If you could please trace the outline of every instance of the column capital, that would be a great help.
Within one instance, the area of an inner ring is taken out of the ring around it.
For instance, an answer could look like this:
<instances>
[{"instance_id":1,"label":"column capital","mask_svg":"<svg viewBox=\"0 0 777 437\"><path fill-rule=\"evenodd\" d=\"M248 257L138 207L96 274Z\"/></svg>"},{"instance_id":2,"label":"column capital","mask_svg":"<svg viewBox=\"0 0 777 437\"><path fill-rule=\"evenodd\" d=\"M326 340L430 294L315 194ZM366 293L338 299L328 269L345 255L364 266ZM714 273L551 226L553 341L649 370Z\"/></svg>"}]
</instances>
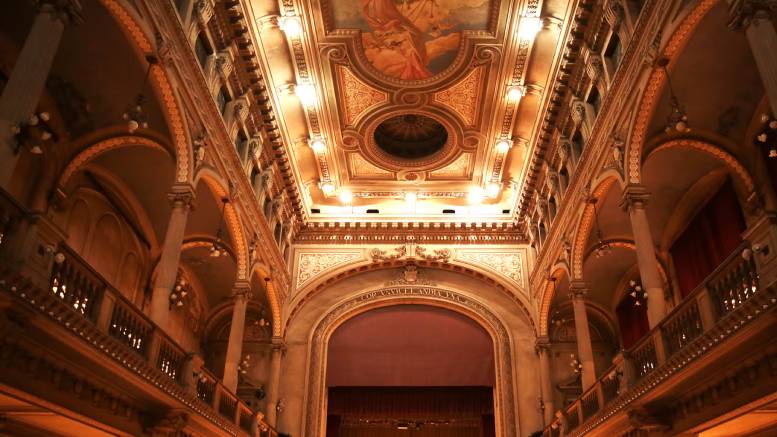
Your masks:
<instances>
[{"instance_id":1,"label":"column capital","mask_svg":"<svg viewBox=\"0 0 777 437\"><path fill-rule=\"evenodd\" d=\"M729 18L728 27L733 30L744 30L754 21L762 19L771 19L777 15L777 0L733 0L729 2Z\"/></svg>"},{"instance_id":2,"label":"column capital","mask_svg":"<svg viewBox=\"0 0 777 437\"><path fill-rule=\"evenodd\" d=\"M570 299L575 300L579 299L580 300L584 300L588 292L588 289L584 281L579 280L574 280L570 283L569 290L569 295Z\"/></svg>"},{"instance_id":3,"label":"column capital","mask_svg":"<svg viewBox=\"0 0 777 437\"><path fill-rule=\"evenodd\" d=\"M240 299L247 301L252 298L252 292L249 284L245 282L239 282L234 285L231 292L231 297L236 301Z\"/></svg>"},{"instance_id":4,"label":"column capital","mask_svg":"<svg viewBox=\"0 0 777 437\"><path fill-rule=\"evenodd\" d=\"M535 341L535 350L538 354L547 353L551 344L548 336L538 336Z\"/></svg>"},{"instance_id":5,"label":"column capital","mask_svg":"<svg viewBox=\"0 0 777 437\"><path fill-rule=\"evenodd\" d=\"M60 20L64 25L73 24L79 24L84 21L81 15L82 8L79 0L36 0L36 6L39 13L46 13L51 15L53 19Z\"/></svg>"},{"instance_id":6,"label":"column capital","mask_svg":"<svg viewBox=\"0 0 777 437\"><path fill-rule=\"evenodd\" d=\"M633 208L644 208L650 197L650 193L644 185L638 184L629 184L623 191L622 197L620 205L625 212Z\"/></svg>"},{"instance_id":7,"label":"column capital","mask_svg":"<svg viewBox=\"0 0 777 437\"><path fill-rule=\"evenodd\" d=\"M188 184L175 184L168 194L168 198L173 208L177 207L190 209L194 207L195 192L192 186Z\"/></svg>"}]
</instances>

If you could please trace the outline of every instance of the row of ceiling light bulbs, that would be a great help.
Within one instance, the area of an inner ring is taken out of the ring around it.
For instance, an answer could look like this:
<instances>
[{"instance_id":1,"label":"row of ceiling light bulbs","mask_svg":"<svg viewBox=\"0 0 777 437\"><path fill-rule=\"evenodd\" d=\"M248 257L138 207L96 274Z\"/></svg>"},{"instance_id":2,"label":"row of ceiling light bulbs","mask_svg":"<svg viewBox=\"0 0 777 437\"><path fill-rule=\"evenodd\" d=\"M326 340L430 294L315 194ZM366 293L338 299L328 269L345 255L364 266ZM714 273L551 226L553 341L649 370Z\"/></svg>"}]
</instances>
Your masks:
<instances>
[{"instance_id":1,"label":"row of ceiling light bulbs","mask_svg":"<svg viewBox=\"0 0 777 437\"><path fill-rule=\"evenodd\" d=\"M467 199L470 204L479 204L487 197L494 198L498 196L502 188L499 183L493 182L488 184L485 189L479 186L475 186L470 189L467 195ZM345 189L341 189L338 194L338 198L344 205L351 205L353 201L354 195L350 190ZM413 205L418 201L419 195L416 191L409 191L404 193L404 200L409 205ZM328 195L333 193L336 189L332 183L325 183L320 186L323 192Z\"/></svg>"}]
</instances>

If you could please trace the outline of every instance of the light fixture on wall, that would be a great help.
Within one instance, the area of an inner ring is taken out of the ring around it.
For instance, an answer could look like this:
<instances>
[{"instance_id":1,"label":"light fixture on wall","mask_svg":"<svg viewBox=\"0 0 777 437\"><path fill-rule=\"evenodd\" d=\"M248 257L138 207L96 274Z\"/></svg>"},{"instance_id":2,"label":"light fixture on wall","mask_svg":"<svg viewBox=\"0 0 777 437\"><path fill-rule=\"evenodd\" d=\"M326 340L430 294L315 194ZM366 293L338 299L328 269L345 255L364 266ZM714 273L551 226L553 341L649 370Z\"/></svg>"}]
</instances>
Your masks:
<instances>
[{"instance_id":1,"label":"light fixture on wall","mask_svg":"<svg viewBox=\"0 0 777 437\"><path fill-rule=\"evenodd\" d=\"M757 143L761 145L769 148L768 157L771 158L777 158L777 119L776 119L768 114L761 114L760 121L762 125L756 136Z\"/></svg>"},{"instance_id":2,"label":"light fixture on wall","mask_svg":"<svg viewBox=\"0 0 777 437\"><path fill-rule=\"evenodd\" d=\"M583 368L582 364L574 353L571 353L570 356L571 359L570 364L575 374L579 374L581 373Z\"/></svg>"},{"instance_id":3,"label":"light fixture on wall","mask_svg":"<svg viewBox=\"0 0 777 437\"><path fill-rule=\"evenodd\" d=\"M238 366L238 370L239 374L244 375L247 373L250 366L250 358L251 358L249 354L245 354Z\"/></svg>"},{"instance_id":4,"label":"light fixture on wall","mask_svg":"<svg viewBox=\"0 0 777 437\"><path fill-rule=\"evenodd\" d=\"M642 288L641 284L634 280L630 280L629 285L627 290L628 294L634 301L634 306L642 306L642 301L646 301L648 295L646 291Z\"/></svg>"},{"instance_id":5,"label":"light fixture on wall","mask_svg":"<svg viewBox=\"0 0 777 437\"><path fill-rule=\"evenodd\" d=\"M610 254L612 251L611 247L608 243L604 241L599 221L598 212L596 206L598 199L592 196L588 199L588 203L592 205L594 210L594 218L596 230L596 234L597 242L594 253L597 258L600 258Z\"/></svg>"},{"instance_id":6,"label":"light fixture on wall","mask_svg":"<svg viewBox=\"0 0 777 437\"><path fill-rule=\"evenodd\" d=\"M122 118L127 122L127 128L130 134L134 133L139 128L148 128L148 117L144 110L144 106L146 102L144 92L151 70L158 62L157 58L152 55L147 55L146 58L148 64L145 75L138 94L132 104L129 105Z\"/></svg>"},{"instance_id":7,"label":"light fixture on wall","mask_svg":"<svg viewBox=\"0 0 777 437\"><path fill-rule=\"evenodd\" d=\"M39 155L43 153L43 145L57 140L56 136L48 123L50 116L48 112L33 113L26 121L13 125L11 129L15 142L15 152L18 153L21 149L26 149L32 154Z\"/></svg>"},{"instance_id":8,"label":"light fixture on wall","mask_svg":"<svg viewBox=\"0 0 777 437\"><path fill-rule=\"evenodd\" d=\"M191 287L190 283L186 280L182 272L179 270L174 287L170 294L170 305L173 306L180 307L184 306L185 300L191 291Z\"/></svg>"},{"instance_id":9,"label":"light fixture on wall","mask_svg":"<svg viewBox=\"0 0 777 437\"><path fill-rule=\"evenodd\" d=\"M227 197L222 197L222 207L221 214L218 227L216 234L216 240L212 244L210 250L210 256L215 258L227 255L226 246L222 239L222 230L221 225L224 219L225 208L229 200Z\"/></svg>"},{"instance_id":10,"label":"light fixture on wall","mask_svg":"<svg viewBox=\"0 0 777 437\"><path fill-rule=\"evenodd\" d=\"M667 119L667 125L665 129L667 133L675 132L680 133L686 133L690 131L690 127L688 125L688 117L677 96L674 91L674 88L671 81L671 77L667 67L669 62L669 58L663 57L656 61L656 65L664 70L666 76L671 106L669 115Z\"/></svg>"}]
</instances>

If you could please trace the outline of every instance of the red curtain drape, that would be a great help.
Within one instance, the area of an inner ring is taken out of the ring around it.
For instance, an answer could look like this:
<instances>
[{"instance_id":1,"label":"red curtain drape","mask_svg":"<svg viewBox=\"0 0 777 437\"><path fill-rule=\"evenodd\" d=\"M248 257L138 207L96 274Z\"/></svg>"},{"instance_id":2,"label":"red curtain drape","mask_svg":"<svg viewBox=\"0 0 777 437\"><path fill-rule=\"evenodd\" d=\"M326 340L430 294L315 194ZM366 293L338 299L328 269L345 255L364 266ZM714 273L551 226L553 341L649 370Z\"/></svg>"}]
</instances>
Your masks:
<instances>
[{"instance_id":1,"label":"red curtain drape","mask_svg":"<svg viewBox=\"0 0 777 437\"><path fill-rule=\"evenodd\" d=\"M674 243L670 250L674 263L680 290L683 298L693 290L727 258L742 243L741 234L745 229L745 225L738 199L732 183L729 178L710 201L697 214L686 229Z\"/></svg>"},{"instance_id":2,"label":"red curtain drape","mask_svg":"<svg viewBox=\"0 0 777 437\"><path fill-rule=\"evenodd\" d=\"M327 420L327 437L494 437L495 433L494 420L493 387L334 387L329 389ZM395 421L404 421L421 424L417 427L413 426L408 430L397 429Z\"/></svg>"},{"instance_id":3,"label":"red curtain drape","mask_svg":"<svg viewBox=\"0 0 777 437\"><path fill-rule=\"evenodd\" d=\"M616 308L616 313L618 320L623 348L627 349L634 345L639 340L649 332L649 324L647 314L647 307L643 299L640 306L635 306L635 298L627 294Z\"/></svg>"}]
</instances>

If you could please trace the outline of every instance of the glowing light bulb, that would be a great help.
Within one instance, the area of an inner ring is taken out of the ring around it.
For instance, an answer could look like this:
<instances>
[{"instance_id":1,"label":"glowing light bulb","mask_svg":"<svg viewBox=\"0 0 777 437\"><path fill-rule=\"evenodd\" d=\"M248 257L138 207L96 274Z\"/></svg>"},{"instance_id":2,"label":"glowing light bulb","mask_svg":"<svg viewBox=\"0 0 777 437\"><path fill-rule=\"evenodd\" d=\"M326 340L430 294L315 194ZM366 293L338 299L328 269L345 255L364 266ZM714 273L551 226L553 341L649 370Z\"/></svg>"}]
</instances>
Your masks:
<instances>
[{"instance_id":1,"label":"glowing light bulb","mask_svg":"<svg viewBox=\"0 0 777 437\"><path fill-rule=\"evenodd\" d=\"M335 190L335 188L334 184L330 183L325 183L321 185L322 192L326 195L328 196L332 194Z\"/></svg>"},{"instance_id":2,"label":"glowing light bulb","mask_svg":"<svg viewBox=\"0 0 777 437\"><path fill-rule=\"evenodd\" d=\"M508 100L513 102L518 101L522 97L524 93L522 88L519 86L510 86L507 90L506 96Z\"/></svg>"},{"instance_id":3,"label":"glowing light bulb","mask_svg":"<svg viewBox=\"0 0 777 437\"><path fill-rule=\"evenodd\" d=\"M304 106L314 106L317 100L316 91L312 84L307 83L298 84L295 88L295 92Z\"/></svg>"},{"instance_id":4,"label":"glowing light bulb","mask_svg":"<svg viewBox=\"0 0 777 437\"><path fill-rule=\"evenodd\" d=\"M339 197L340 201L345 204L349 204L351 203L353 199L353 195L350 191L346 190L344 190L340 192Z\"/></svg>"},{"instance_id":5,"label":"glowing light bulb","mask_svg":"<svg viewBox=\"0 0 777 437\"><path fill-rule=\"evenodd\" d=\"M311 141L311 147L316 154L320 154L325 152L326 150L326 146L323 140L319 139L318 139Z\"/></svg>"},{"instance_id":6,"label":"glowing light bulb","mask_svg":"<svg viewBox=\"0 0 777 437\"><path fill-rule=\"evenodd\" d=\"M504 139L503 140L499 140L496 144L496 151L502 154L507 153L511 147L512 143L508 140Z\"/></svg>"},{"instance_id":7,"label":"glowing light bulb","mask_svg":"<svg viewBox=\"0 0 777 437\"><path fill-rule=\"evenodd\" d=\"M293 38L299 37L302 33L302 25L299 17L295 16L288 16L280 19L279 22L279 26L284 32L288 37Z\"/></svg>"},{"instance_id":8,"label":"glowing light bulb","mask_svg":"<svg viewBox=\"0 0 777 437\"><path fill-rule=\"evenodd\" d=\"M541 29L543 24L541 19L538 17L522 17L520 23L518 34L521 39L533 40Z\"/></svg>"},{"instance_id":9,"label":"glowing light bulb","mask_svg":"<svg viewBox=\"0 0 777 437\"><path fill-rule=\"evenodd\" d=\"M469 203L474 204L478 204L482 202L484 196L484 192L483 188L479 187L474 187L470 189L468 195L468 199Z\"/></svg>"},{"instance_id":10,"label":"glowing light bulb","mask_svg":"<svg viewBox=\"0 0 777 437\"><path fill-rule=\"evenodd\" d=\"M486 188L486 192L488 193L488 196L494 198L498 196L501 189L501 185L497 183L493 182L488 184Z\"/></svg>"},{"instance_id":11,"label":"glowing light bulb","mask_svg":"<svg viewBox=\"0 0 777 437\"><path fill-rule=\"evenodd\" d=\"M417 200L417 194L414 192L406 192L404 196L405 201L409 204L414 204Z\"/></svg>"}]
</instances>

